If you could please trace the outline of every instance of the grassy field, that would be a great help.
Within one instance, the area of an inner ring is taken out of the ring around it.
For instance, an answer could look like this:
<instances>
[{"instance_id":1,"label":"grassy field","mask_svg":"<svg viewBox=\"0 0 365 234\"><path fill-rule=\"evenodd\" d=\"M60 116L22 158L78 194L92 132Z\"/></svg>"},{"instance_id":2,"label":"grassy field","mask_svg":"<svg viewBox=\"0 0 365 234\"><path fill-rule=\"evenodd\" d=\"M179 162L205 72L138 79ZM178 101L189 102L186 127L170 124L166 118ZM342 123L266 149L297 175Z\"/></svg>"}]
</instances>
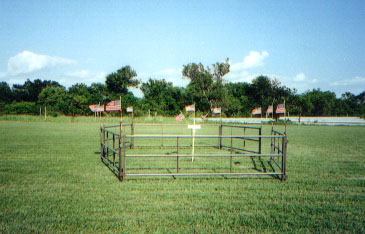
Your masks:
<instances>
[{"instance_id":1,"label":"grassy field","mask_svg":"<svg viewBox=\"0 0 365 234\"><path fill-rule=\"evenodd\" d=\"M78 119L51 119L45 122L32 118L19 120L15 117L10 120L3 117L0 122L0 233L153 233L365 233L365 127L305 126L288 125L288 154L287 167L288 179L285 183L275 179L257 179L250 177L239 179L229 179L220 177L208 178L194 178L136 179L119 182L112 172L99 160L99 123L95 123L92 118ZM269 132L271 125L263 125L264 134ZM173 118L165 122L174 122ZM281 131L284 126L277 126Z\"/></svg>"}]
</instances>

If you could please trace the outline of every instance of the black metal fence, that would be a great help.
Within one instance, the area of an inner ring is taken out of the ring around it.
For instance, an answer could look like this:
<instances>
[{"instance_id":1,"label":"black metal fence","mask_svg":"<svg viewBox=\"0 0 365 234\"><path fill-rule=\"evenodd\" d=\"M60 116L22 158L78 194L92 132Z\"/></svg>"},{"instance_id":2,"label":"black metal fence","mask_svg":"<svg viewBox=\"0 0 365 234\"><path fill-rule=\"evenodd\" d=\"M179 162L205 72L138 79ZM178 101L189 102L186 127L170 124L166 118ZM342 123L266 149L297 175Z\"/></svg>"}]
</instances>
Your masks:
<instances>
[{"instance_id":1,"label":"black metal fence","mask_svg":"<svg viewBox=\"0 0 365 234\"><path fill-rule=\"evenodd\" d=\"M271 176L282 180L286 180L286 157L287 139L286 135L272 129L270 135L262 135L262 128L234 125L203 125L206 135L196 135L191 129L187 129L187 125L166 125L125 124L100 128L101 144L101 159L121 181L127 177L166 176L215 176L246 176L250 175L263 176ZM177 135L171 133L182 132L185 134ZM249 164L253 167L243 167ZM243 159L252 159L247 161ZM145 132L148 134L140 134Z\"/></svg>"}]
</instances>

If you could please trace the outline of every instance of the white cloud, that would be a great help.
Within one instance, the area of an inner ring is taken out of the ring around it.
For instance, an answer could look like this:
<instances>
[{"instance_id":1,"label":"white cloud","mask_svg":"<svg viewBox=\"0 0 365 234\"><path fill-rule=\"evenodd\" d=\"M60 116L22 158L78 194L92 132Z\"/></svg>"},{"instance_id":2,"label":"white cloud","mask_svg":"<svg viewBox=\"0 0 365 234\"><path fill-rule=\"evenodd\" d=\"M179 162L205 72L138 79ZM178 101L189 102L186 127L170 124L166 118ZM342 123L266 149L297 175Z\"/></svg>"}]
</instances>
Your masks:
<instances>
[{"instance_id":1,"label":"white cloud","mask_svg":"<svg viewBox=\"0 0 365 234\"><path fill-rule=\"evenodd\" d=\"M299 93L302 93L313 88L315 88L313 85L317 83L319 81L317 79L308 77L307 76L304 72L301 72L299 73L293 77L287 76L272 76L275 77L284 85L290 88L294 89L294 88L298 90Z\"/></svg>"},{"instance_id":2,"label":"white cloud","mask_svg":"<svg viewBox=\"0 0 365 234\"><path fill-rule=\"evenodd\" d=\"M365 89L364 90L365 84L365 77L357 76L352 78L334 81L335 82L330 82L331 89L336 92L337 96L340 97L340 95L346 92L350 92L356 94L363 92Z\"/></svg>"},{"instance_id":3,"label":"white cloud","mask_svg":"<svg viewBox=\"0 0 365 234\"><path fill-rule=\"evenodd\" d=\"M356 76L356 77L350 79L346 79L333 82L329 85L334 86L347 86L358 85L363 87L364 89L365 85L365 77Z\"/></svg>"},{"instance_id":4,"label":"white cloud","mask_svg":"<svg viewBox=\"0 0 365 234\"><path fill-rule=\"evenodd\" d=\"M87 70L82 70L78 71L75 71L66 73L66 75L74 77L85 78L89 77L90 76L90 72Z\"/></svg>"},{"instance_id":5,"label":"white cloud","mask_svg":"<svg viewBox=\"0 0 365 234\"><path fill-rule=\"evenodd\" d=\"M248 71L250 69L256 67L263 66L264 64L264 59L270 55L267 51L257 52L259 51L250 51L250 53L246 56L244 58L242 62L232 63L231 62L230 69L230 73L224 78L227 80L231 82L251 82L252 80L253 79L262 74L253 74Z\"/></svg>"},{"instance_id":6,"label":"white cloud","mask_svg":"<svg viewBox=\"0 0 365 234\"><path fill-rule=\"evenodd\" d=\"M243 61L241 62L235 63L231 65L231 71L244 70L264 65L263 60L270 55L269 54L267 51L262 51L261 53L256 51L250 51L249 55L245 56Z\"/></svg>"},{"instance_id":7,"label":"white cloud","mask_svg":"<svg viewBox=\"0 0 365 234\"><path fill-rule=\"evenodd\" d=\"M83 69L83 70L68 72L67 71L66 76L69 76L74 78L70 82L69 79L64 79L64 82L66 83L73 83L71 84L80 83L85 83L89 85L92 83L97 83L99 82L104 83L106 75L106 72L93 72Z\"/></svg>"},{"instance_id":8,"label":"white cloud","mask_svg":"<svg viewBox=\"0 0 365 234\"><path fill-rule=\"evenodd\" d=\"M64 58L55 56L43 55L34 53L26 50L8 59L8 68L7 75L14 75L33 72L46 68L60 65L64 65L75 64L76 61L69 59Z\"/></svg>"},{"instance_id":9,"label":"white cloud","mask_svg":"<svg viewBox=\"0 0 365 234\"><path fill-rule=\"evenodd\" d=\"M294 77L294 81L302 81L306 80L306 77L304 73L300 73L298 74Z\"/></svg>"}]
</instances>

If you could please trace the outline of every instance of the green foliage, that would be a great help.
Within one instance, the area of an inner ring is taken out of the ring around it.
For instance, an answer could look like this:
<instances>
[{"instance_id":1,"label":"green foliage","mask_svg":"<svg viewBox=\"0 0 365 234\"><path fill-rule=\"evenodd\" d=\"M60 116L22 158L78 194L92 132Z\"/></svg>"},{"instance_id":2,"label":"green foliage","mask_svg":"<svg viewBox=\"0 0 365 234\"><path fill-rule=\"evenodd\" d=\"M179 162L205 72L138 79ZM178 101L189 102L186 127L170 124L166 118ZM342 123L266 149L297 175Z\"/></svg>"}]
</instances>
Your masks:
<instances>
[{"instance_id":1,"label":"green foliage","mask_svg":"<svg viewBox=\"0 0 365 234\"><path fill-rule=\"evenodd\" d=\"M133 79L137 76L137 73L129 66L125 66L115 72L112 73L106 76L106 85L109 91L115 93L124 94L128 92L128 87L137 87L141 81Z\"/></svg>"},{"instance_id":2,"label":"green foliage","mask_svg":"<svg viewBox=\"0 0 365 234\"><path fill-rule=\"evenodd\" d=\"M88 98L89 105L90 104L104 104L107 96L108 96L109 93L106 85L101 83L94 83L89 87L88 87L90 95Z\"/></svg>"},{"instance_id":3,"label":"green foliage","mask_svg":"<svg viewBox=\"0 0 365 234\"><path fill-rule=\"evenodd\" d=\"M14 102L14 103L6 105L4 108L4 114L29 114L33 115L35 114L39 114L40 110L40 106L33 102Z\"/></svg>"},{"instance_id":4,"label":"green foliage","mask_svg":"<svg viewBox=\"0 0 365 234\"><path fill-rule=\"evenodd\" d=\"M254 107L253 108L254 105L250 102L248 94L250 88L250 84L246 83L242 83L240 82L238 83L227 83L226 86L228 95L226 101L226 107L224 108L224 112L227 117L242 116L249 116L251 111Z\"/></svg>"},{"instance_id":5,"label":"green foliage","mask_svg":"<svg viewBox=\"0 0 365 234\"><path fill-rule=\"evenodd\" d=\"M87 115L89 112L89 103L90 91L87 85L83 84L78 84L71 86L68 90L67 97L69 105L68 112L69 114L70 112L73 116L76 115Z\"/></svg>"},{"instance_id":6,"label":"green foliage","mask_svg":"<svg viewBox=\"0 0 365 234\"><path fill-rule=\"evenodd\" d=\"M17 100L27 101L36 102L38 99L38 97L42 90L47 87L62 87L58 82L52 81L42 81L39 79L34 80L34 82L33 82L28 79L27 80L23 85L17 84L16 83L13 87Z\"/></svg>"},{"instance_id":7,"label":"green foliage","mask_svg":"<svg viewBox=\"0 0 365 234\"><path fill-rule=\"evenodd\" d=\"M223 76L230 72L230 68L229 59L226 59L225 62L213 64L211 69L209 66L205 68L201 63L197 64L193 63L183 66L182 75L190 80L190 84L188 85L188 89L190 89L194 95L194 100L198 109L203 112L210 111L211 108L219 106L223 106L225 103L225 99L227 96L227 91L223 83Z\"/></svg>"},{"instance_id":8,"label":"green foliage","mask_svg":"<svg viewBox=\"0 0 365 234\"><path fill-rule=\"evenodd\" d=\"M8 103L12 102L13 98L13 94L9 86L6 82L1 82L0 85L0 103Z\"/></svg>"},{"instance_id":9,"label":"green foliage","mask_svg":"<svg viewBox=\"0 0 365 234\"><path fill-rule=\"evenodd\" d=\"M318 89L314 89L311 91L309 91L304 94L304 98L307 98L310 103L312 103L312 106L311 113L316 116L321 116L325 115L329 116L333 114L332 112L333 112L335 105L336 97L335 93L329 91L323 92Z\"/></svg>"},{"instance_id":10,"label":"green foliage","mask_svg":"<svg viewBox=\"0 0 365 234\"><path fill-rule=\"evenodd\" d=\"M172 82L166 82L166 80L159 80L149 79L147 83L142 83L141 89L144 95L144 100L142 101L143 109L148 110L155 112L160 115L166 114L171 116L177 114L184 108L184 104L188 104L183 100L185 100L184 96L184 89L175 87L174 88Z\"/></svg>"},{"instance_id":11,"label":"green foliage","mask_svg":"<svg viewBox=\"0 0 365 234\"><path fill-rule=\"evenodd\" d=\"M69 104L69 100L67 98L67 90L63 87L48 87L44 89L43 89L41 93L39 94L38 101L42 106L47 106L48 111L59 111L63 113L68 113Z\"/></svg>"}]
</instances>

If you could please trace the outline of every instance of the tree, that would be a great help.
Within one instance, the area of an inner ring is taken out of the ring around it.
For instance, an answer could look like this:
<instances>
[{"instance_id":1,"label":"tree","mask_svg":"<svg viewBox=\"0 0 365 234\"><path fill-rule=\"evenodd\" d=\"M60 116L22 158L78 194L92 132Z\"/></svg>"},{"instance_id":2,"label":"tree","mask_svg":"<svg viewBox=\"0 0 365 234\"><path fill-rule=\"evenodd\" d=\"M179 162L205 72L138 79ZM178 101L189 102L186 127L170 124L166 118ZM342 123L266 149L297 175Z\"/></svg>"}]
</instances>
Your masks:
<instances>
[{"instance_id":1,"label":"tree","mask_svg":"<svg viewBox=\"0 0 365 234\"><path fill-rule=\"evenodd\" d=\"M34 82L33 82L28 79L27 80L23 85L18 84L14 84L13 87L14 93L17 98L18 101L26 101L35 102L38 100L38 96L44 88L49 87L62 87L59 83L55 81L51 81L47 80L43 81L39 79L34 80Z\"/></svg>"},{"instance_id":2,"label":"tree","mask_svg":"<svg viewBox=\"0 0 365 234\"><path fill-rule=\"evenodd\" d=\"M9 103L11 102L13 98L13 94L11 90L9 85L5 82L1 82L0 85L0 103Z\"/></svg>"},{"instance_id":3,"label":"tree","mask_svg":"<svg viewBox=\"0 0 365 234\"><path fill-rule=\"evenodd\" d=\"M67 99L67 93L65 88L63 87L48 87L43 89L41 93L39 94L38 101L41 105L43 105L47 106L47 109L50 110L57 112L61 112L65 114L69 114L69 108L70 104Z\"/></svg>"},{"instance_id":4,"label":"tree","mask_svg":"<svg viewBox=\"0 0 365 234\"><path fill-rule=\"evenodd\" d=\"M195 96L194 98L198 105L201 111L206 111L216 106L220 106L224 105L224 100L227 95L226 89L223 84L223 77L231 70L228 57L225 62L213 64L211 69L208 65L206 68L200 63L198 64L192 63L183 66L182 75L190 80L188 87L192 92Z\"/></svg>"},{"instance_id":5,"label":"tree","mask_svg":"<svg viewBox=\"0 0 365 234\"><path fill-rule=\"evenodd\" d=\"M109 91L112 92L120 94L126 94L128 91L128 87L136 87L140 84L140 80L133 79L137 76L137 73L129 66L125 66L115 72L114 72L110 74L106 77L106 84Z\"/></svg>"},{"instance_id":6,"label":"tree","mask_svg":"<svg viewBox=\"0 0 365 234\"><path fill-rule=\"evenodd\" d=\"M38 114L39 112L39 107L36 103L32 102L16 102L9 104L4 107L4 113L7 114Z\"/></svg>"},{"instance_id":7,"label":"tree","mask_svg":"<svg viewBox=\"0 0 365 234\"><path fill-rule=\"evenodd\" d=\"M335 105L336 97L335 93L329 91L323 92L319 90L321 89L314 89L311 91L309 91L304 94L304 98L306 98L312 103L313 107L312 111L309 112L311 113L305 113L308 115L317 115L315 116L331 115L333 114Z\"/></svg>"},{"instance_id":8,"label":"tree","mask_svg":"<svg viewBox=\"0 0 365 234\"><path fill-rule=\"evenodd\" d=\"M148 109L152 111L156 111L158 114L173 115L177 114L184 107L180 104L184 104L184 100L183 95L182 88L173 87L172 83L165 80L156 80L150 78L147 83L142 83L141 89L144 95L144 108Z\"/></svg>"},{"instance_id":9,"label":"tree","mask_svg":"<svg viewBox=\"0 0 365 234\"><path fill-rule=\"evenodd\" d=\"M364 105L365 103L365 91L364 91L357 96L356 97L357 100L360 105Z\"/></svg>"},{"instance_id":10,"label":"tree","mask_svg":"<svg viewBox=\"0 0 365 234\"><path fill-rule=\"evenodd\" d=\"M90 87L88 87L90 94L88 101L89 104L99 104L99 103L103 104L108 96L108 90L106 85L101 83L92 83Z\"/></svg>"},{"instance_id":11,"label":"tree","mask_svg":"<svg viewBox=\"0 0 365 234\"><path fill-rule=\"evenodd\" d=\"M88 101L90 97L90 94L88 86L84 84L79 84L77 83L69 88L67 94L68 101L70 105L68 109L71 115L86 115L90 112L88 106L90 104Z\"/></svg>"},{"instance_id":12,"label":"tree","mask_svg":"<svg viewBox=\"0 0 365 234\"><path fill-rule=\"evenodd\" d=\"M228 83L224 86L228 89L227 90L228 95L226 99L227 103L224 112L228 117L235 116L246 116L250 115L252 108L252 103L249 98L248 93L251 88L251 84L244 82L239 82L237 83Z\"/></svg>"}]
</instances>

